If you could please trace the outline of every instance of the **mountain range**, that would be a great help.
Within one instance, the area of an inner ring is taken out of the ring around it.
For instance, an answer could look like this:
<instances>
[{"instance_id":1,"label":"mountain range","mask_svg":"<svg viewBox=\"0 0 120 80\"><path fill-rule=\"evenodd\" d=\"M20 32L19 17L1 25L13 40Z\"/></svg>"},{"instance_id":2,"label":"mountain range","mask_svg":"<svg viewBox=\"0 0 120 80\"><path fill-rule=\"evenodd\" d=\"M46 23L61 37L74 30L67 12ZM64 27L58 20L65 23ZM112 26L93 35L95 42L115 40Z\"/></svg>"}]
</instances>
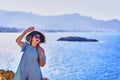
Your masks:
<instances>
[{"instance_id":1,"label":"mountain range","mask_svg":"<svg viewBox=\"0 0 120 80\"><path fill-rule=\"evenodd\" d=\"M35 28L45 31L86 31L103 32L120 32L120 20L115 19L109 20L98 20L91 17L83 16L79 14L75 13L71 14L67 14L54 16L49 16L37 15L30 12L28 12L8 11L0 10L0 27L4 27L17 28L26 28L32 25L36 27Z\"/></svg>"}]
</instances>

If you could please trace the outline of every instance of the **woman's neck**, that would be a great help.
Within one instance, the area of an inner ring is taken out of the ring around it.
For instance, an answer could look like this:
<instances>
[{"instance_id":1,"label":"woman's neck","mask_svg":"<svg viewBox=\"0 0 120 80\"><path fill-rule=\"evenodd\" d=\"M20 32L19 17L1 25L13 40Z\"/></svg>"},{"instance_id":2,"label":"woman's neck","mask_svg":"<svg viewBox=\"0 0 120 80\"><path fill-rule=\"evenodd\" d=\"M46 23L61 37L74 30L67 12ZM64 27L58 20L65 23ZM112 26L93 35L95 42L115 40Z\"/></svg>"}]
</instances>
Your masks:
<instances>
[{"instance_id":1,"label":"woman's neck","mask_svg":"<svg viewBox=\"0 0 120 80\"><path fill-rule=\"evenodd\" d=\"M37 44L32 43L31 46L35 48L37 47Z\"/></svg>"}]
</instances>

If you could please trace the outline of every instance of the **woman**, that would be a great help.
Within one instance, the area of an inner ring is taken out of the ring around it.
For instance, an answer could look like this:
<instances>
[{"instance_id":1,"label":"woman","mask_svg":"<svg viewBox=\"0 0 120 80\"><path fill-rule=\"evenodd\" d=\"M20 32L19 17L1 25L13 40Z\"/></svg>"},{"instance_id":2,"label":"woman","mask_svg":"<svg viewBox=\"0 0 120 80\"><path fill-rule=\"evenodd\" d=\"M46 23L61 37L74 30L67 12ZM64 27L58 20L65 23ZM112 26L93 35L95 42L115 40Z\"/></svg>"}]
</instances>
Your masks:
<instances>
[{"instance_id":1,"label":"woman","mask_svg":"<svg viewBox=\"0 0 120 80\"><path fill-rule=\"evenodd\" d=\"M34 31L34 27L30 27L24 31L16 40L17 44L23 49L21 50L23 53L21 60L16 73L14 77L14 80L42 80L42 75L41 71L40 66L42 67L44 66L46 62L46 58L44 50L39 44L44 43L45 41L45 37L42 33L38 31ZM27 36L26 37L26 41L28 42L24 42L22 41L23 37L28 33L29 33ZM30 33L28 32L30 32L32 33Z\"/></svg>"}]
</instances>

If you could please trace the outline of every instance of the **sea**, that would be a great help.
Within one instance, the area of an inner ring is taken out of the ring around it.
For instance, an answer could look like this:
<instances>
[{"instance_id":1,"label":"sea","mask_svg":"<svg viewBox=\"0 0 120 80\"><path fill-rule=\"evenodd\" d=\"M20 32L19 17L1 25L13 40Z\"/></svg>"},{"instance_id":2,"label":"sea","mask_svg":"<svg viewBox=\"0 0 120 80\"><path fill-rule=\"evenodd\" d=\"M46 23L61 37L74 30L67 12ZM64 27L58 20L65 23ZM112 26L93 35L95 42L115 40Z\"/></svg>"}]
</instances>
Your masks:
<instances>
[{"instance_id":1,"label":"sea","mask_svg":"<svg viewBox=\"0 0 120 80\"><path fill-rule=\"evenodd\" d=\"M45 50L45 54L47 58L45 67L41 67L41 68L43 76L48 78L51 80L120 80L120 33L118 32L73 32L42 32L45 34L46 38L46 43L41 44L41 45ZM16 72L18 66L21 59L21 56L24 54L21 52L21 48L17 45L15 41L17 37L21 34L21 32L19 33L0 33L0 69L9 70ZM70 37L68 36L83 37L92 39L96 39L99 41L97 42L86 42L58 41L57 40L62 37ZM25 36L23 40L24 42L25 40Z\"/></svg>"}]
</instances>

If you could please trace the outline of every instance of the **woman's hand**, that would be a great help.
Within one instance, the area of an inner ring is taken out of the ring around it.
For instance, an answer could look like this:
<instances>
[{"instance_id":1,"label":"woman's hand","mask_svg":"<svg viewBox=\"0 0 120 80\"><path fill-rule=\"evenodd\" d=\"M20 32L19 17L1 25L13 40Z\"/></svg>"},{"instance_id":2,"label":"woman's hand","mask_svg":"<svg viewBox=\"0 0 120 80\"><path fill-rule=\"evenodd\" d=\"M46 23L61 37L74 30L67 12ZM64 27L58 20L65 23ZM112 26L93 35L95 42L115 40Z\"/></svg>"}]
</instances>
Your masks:
<instances>
[{"instance_id":1,"label":"woman's hand","mask_svg":"<svg viewBox=\"0 0 120 80\"><path fill-rule=\"evenodd\" d=\"M39 45L38 46L38 50L41 52L39 53L43 53L44 49Z\"/></svg>"},{"instance_id":2,"label":"woman's hand","mask_svg":"<svg viewBox=\"0 0 120 80\"><path fill-rule=\"evenodd\" d=\"M33 31L34 31L34 27L32 26L28 28L23 32L27 33Z\"/></svg>"},{"instance_id":3,"label":"woman's hand","mask_svg":"<svg viewBox=\"0 0 120 80\"><path fill-rule=\"evenodd\" d=\"M25 35L25 34L34 30L34 27L32 26L28 28L21 34L21 35L17 37L16 41L19 46L22 47L22 41L21 41Z\"/></svg>"}]
</instances>

